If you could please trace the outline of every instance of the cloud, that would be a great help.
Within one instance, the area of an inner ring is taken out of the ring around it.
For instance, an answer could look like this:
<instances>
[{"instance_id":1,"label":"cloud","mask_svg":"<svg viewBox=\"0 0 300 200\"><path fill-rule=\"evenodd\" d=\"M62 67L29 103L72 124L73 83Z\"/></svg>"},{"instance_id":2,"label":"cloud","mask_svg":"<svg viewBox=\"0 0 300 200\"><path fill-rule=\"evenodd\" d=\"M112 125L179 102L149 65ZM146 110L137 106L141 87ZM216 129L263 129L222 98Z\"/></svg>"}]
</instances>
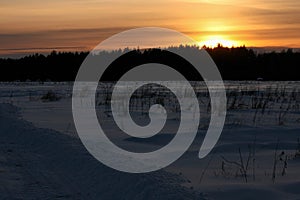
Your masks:
<instances>
[{"instance_id":1,"label":"cloud","mask_svg":"<svg viewBox=\"0 0 300 200\"><path fill-rule=\"evenodd\" d=\"M0 54L7 53L11 51L22 51L22 52L35 50L39 52L42 51L55 49L74 50L89 50L106 38L121 31L128 29L130 27L112 27L108 28L76 29L65 29L46 31L29 32L21 33L5 33L0 34L0 41L1 45Z\"/></svg>"},{"instance_id":2,"label":"cloud","mask_svg":"<svg viewBox=\"0 0 300 200\"><path fill-rule=\"evenodd\" d=\"M58 0L49 1L27 0L29 1L13 0L0 2L0 42L2 51L24 51L33 49L40 50L63 47L68 47L76 49L90 49L106 38L114 34L130 28L149 26L156 26L170 28L183 32L197 39L204 35L221 34L231 36L233 40L241 40L250 45L263 45L263 42L259 43L255 41L267 41L277 45L291 44L300 46L300 0L274 0L270 1L260 0L164 0L141 1L137 0L120 0L68 0L63 2Z\"/></svg>"}]
</instances>

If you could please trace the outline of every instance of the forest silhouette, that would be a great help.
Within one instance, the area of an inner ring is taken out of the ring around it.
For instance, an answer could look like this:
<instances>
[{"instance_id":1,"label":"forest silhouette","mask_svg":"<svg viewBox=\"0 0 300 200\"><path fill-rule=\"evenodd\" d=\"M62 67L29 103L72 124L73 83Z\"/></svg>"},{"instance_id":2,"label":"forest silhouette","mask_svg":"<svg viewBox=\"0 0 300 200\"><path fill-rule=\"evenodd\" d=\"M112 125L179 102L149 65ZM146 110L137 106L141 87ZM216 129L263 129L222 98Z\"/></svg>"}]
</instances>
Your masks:
<instances>
[{"instance_id":1,"label":"forest silhouette","mask_svg":"<svg viewBox=\"0 0 300 200\"><path fill-rule=\"evenodd\" d=\"M291 80L300 80L299 72L300 64L300 52L295 52L291 49L283 50L280 52L272 52L258 53L251 49L244 47L235 47L229 48L218 45L218 47L212 48L203 47L210 55L216 64L224 80L274 80L278 81ZM0 58L0 65L2 72L0 75L0 81L74 81L77 73L82 63L87 56L89 52L60 52L52 51L49 55L35 54L16 59L8 58ZM155 61L158 55L163 56L165 52L164 50L151 49L145 50L134 49L134 50L127 49L108 52L106 51L99 52L99 54L110 56L114 54L120 54L126 52L130 55L115 63L116 66L107 71L105 80L114 80L127 70L121 68L125 66L143 64L143 61ZM181 69L179 71L184 73L186 77L190 77L195 79L194 72L187 62L181 61L177 59L170 59L163 63L169 65L178 66L179 61ZM194 46L180 46L168 48L179 48L199 51L198 47ZM94 56L97 57L96 53Z\"/></svg>"}]
</instances>

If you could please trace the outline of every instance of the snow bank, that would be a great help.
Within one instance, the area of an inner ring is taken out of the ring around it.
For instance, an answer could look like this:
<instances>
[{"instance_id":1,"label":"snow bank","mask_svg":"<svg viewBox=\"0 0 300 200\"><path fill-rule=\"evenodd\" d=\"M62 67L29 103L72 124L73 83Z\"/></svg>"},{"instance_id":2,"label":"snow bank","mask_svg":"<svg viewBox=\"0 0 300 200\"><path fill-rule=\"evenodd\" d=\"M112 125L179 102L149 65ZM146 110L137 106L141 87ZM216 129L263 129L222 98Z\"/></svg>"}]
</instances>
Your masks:
<instances>
[{"instance_id":1,"label":"snow bank","mask_svg":"<svg viewBox=\"0 0 300 200\"><path fill-rule=\"evenodd\" d=\"M186 180L179 176L162 170L161 171L145 174L129 174L116 171L105 166L93 158L85 149L78 139L49 129L42 129L34 127L32 123L27 122L20 118L19 109L9 104L0 104L0 199L105 199L158 199L202 199L200 192L182 186Z\"/></svg>"}]
</instances>

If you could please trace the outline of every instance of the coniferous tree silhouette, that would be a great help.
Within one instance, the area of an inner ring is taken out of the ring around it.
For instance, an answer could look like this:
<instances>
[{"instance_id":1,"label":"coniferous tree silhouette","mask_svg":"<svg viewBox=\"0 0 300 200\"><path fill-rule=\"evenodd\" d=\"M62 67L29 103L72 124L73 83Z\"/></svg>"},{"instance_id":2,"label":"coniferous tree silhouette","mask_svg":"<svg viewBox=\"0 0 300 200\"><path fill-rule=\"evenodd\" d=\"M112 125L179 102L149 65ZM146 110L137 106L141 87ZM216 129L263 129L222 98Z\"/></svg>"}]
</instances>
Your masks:
<instances>
[{"instance_id":1,"label":"coniferous tree silhouette","mask_svg":"<svg viewBox=\"0 0 300 200\"><path fill-rule=\"evenodd\" d=\"M209 53L219 69L223 79L228 80L256 80L259 78L266 80L300 80L300 76L298 74L300 66L300 53L290 49L279 52L262 53L258 54L251 49L244 47L246 46L229 48L219 45L215 48L203 47ZM52 51L49 55L35 54L23 57L18 59L4 58L0 58L0 65L2 72L0 75L0 81L24 81L28 80L35 81L74 81L78 70L80 66L88 54L88 52L60 52ZM135 65L142 63L141 59L145 59L149 61L155 61L157 56L166 56L166 52L155 49L145 50L134 49L136 50L124 49L126 50L118 50L110 52L99 52L99 54L107 56L115 54L121 54L123 51L131 53L127 58L119 60L115 67L106 73L106 80L113 79L117 76L120 76L120 72L124 71L122 67L130 65ZM188 64L179 59L165 59L164 64L183 67L179 70L188 77L192 77L195 73ZM199 51L198 47L194 46L181 46L177 47L169 47L170 49L179 48L183 49L187 47L189 51Z\"/></svg>"}]
</instances>

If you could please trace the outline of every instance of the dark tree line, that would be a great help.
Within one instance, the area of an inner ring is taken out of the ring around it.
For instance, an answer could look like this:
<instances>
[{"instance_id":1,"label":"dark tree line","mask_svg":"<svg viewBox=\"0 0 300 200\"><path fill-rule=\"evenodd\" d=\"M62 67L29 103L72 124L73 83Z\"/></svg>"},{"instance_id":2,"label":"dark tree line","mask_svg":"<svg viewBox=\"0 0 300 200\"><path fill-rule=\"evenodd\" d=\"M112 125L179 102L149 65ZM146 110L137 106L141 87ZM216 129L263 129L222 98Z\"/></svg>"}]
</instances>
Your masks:
<instances>
[{"instance_id":1,"label":"dark tree line","mask_svg":"<svg viewBox=\"0 0 300 200\"><path fill-rule=\"evenodd\" d=\"M273 52L256 54L252 49L247 49L246 47L228 48L218 46L217 48L211 49L208 48L206 49L213 59L217 65L223 78L227 80L255 80L261 78L264 80L300 80L300 76L298 73L300 70L300 52L294 52L290 49L284 50L280 52Z\"/></svg>"},{"instance_id":2,"label":"dark tree line","mask_svg":"<svg viewBox=\"0 0 300 200\"><path fill-rule=\"evenodd\" d=\"M49 80L54 81L69 81L74 80L78 70L81 64L85 58L89 53L62 53L58 53L54 51L52 53L46 56L41 54L36 54L17 59L0 59L0 65L2 72L0 75L0 81L24 81L28 80L35 81L45 81Z\"/></svg>"},{"instance_id":3,"label":"dark tree line","mask_svg":"<svg viewBox=\"0 0 300 200\"><path fill-rule=\"evenodd\" d=\"M300 75L298 74L300 67L300 52L294 52L290 49L279 52L263 53L257 54L252 50L245 47L226 48L220 45L215 48L205 48L217 65L224 80L256 80L259 78L266 80L300 80ZM75 80L78 69L88 54L88 52L75 53L65 52L53 52L47 56L40 54L36 54L17 59L3 58L0 59L0 66L2 71L0 75L0 81L24 81L28 80L35 81L45 81L49 80L54 81L71 81ZM134 57L141 56L145 56L150 60L156 56L159 52L156 50L149 50L145 51L135 50L130 55ZM109 72L113 76L122 70L116 68ZM199 50L195 47L179 46L181 47L169 47L172 48L190 48L196 51ZM117 51L111 52L102 52L102 54L111 55L109 54L120 53L121 50ZM189 70L192 68L183 66L186 74L193 73ZM170 64L178 65L175 58ZM121 61L126 64L126 58ZM133 63L129 59L127 63Z\"/></svg>"}]
</instances>

